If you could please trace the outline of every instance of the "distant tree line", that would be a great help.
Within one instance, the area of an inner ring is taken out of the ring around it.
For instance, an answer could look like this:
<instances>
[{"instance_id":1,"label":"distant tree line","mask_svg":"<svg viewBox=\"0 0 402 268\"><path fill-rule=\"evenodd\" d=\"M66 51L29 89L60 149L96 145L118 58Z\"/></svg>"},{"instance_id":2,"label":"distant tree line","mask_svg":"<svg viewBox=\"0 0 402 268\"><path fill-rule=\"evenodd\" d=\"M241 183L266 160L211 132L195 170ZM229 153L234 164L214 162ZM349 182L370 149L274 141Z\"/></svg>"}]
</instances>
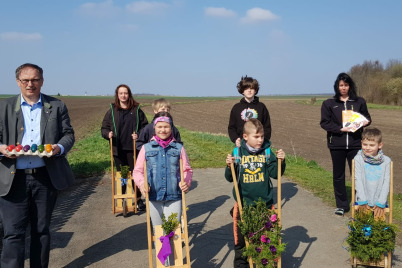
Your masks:
<instances>
[{"instance_id":1,"label":"distant tree line","mask_svg":"<svg viewBox=\"0 0 402 268\"><path fill-rule=\"evenodd\" d=\"M385 67L378 61L366 61L362 64L355 65L350 69L349 73L353 79L356 85L358 95L364 97L367 102L381 104L402 105L402 62L399 60L390 60Z\"/></svg>"}]
</instances>

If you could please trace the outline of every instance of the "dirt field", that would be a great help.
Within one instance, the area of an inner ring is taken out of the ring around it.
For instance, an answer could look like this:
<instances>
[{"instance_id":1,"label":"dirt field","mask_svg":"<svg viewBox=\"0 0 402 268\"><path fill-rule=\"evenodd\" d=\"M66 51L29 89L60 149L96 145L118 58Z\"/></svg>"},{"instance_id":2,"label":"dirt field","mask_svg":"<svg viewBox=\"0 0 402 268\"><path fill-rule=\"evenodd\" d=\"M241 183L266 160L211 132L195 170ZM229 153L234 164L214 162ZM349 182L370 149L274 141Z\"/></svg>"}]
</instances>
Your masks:
<instances>
[{"instance_id":1,"label":"dirt field","mask_svg":"<svg viewBox=\"0 0 402 268\"><path fill-rule=\"evenodd\" d=\"M100 98L74 98L66 97L68 98L59 97L66 105L69 111L70 118L71 120L71 124L75 130L76 140L79 140L83 138L90 132L94 129L101 129L101 122L113 98L108 99Z\"/></svg>"},{"instance_id":2,"label":"dirt field","mask_svg":"<svg viewBox=\"0 0 402 268\"><path fill-rule=\"evenodd\" d=\"M66 97L57 97L65 103L69 111L71 123L75 131L76 139L78 140L83 138L87 135L94 129L101 129L101 123L106 112L110 107L110 103L114 101L113 97L108 98L104 98ZM176 100L174 98L171 102L187 102L191 100L189 99L181 98ZM140 101L142 106L148 105L150 109L151 101Z\"/></svg>"},{"instance_id":3,"label":"dirt field","mask_svg":"<svg viewBox=\"0 0 402 268\"><path fill-rule=\"evenodd\" d=\"M315 160L323 167L328 170L332 169L329 151L326 145L326 132L319 126L320 114L320 106L298 104L293 100L282 100L262 99L270 112L272 127L272 143L275 148L283 148L287 154L298 155L308 160ZM229 100L188 103L189 100L182 99L172 100L172 114L175 124L194 131L227 134L227 126L231 108L239 100ZM370 109L373 122L372 126L376 126L383 131L384 139L384 152L394 160L394 189L396 193L402 193L402 160L402 140L399 132L402 128L402 111ZM101 121L112 99L63 98L69 110L72 124L76 132L77 139L83 138L90 130L100 128ZM149 101L139 101L144 105L143 110L147 113L153 113Z\"/></svg>"},{"instance_id":4,"label":"dirt field","mask_svg":"<svg viewBox=\"0 0 402 268\"><path fill-rule=\"evenodd\" d=\"M272 128L272 143L275 148L283 148L287 154L298 155L309 160L314 160L327 170L332 170L332 165L329 152L326 143L326 132L319 126L320 116L320 106L307 105L295 103L294 100L267 100L262 100L266 105L270 113ZM172 105L172 114L175 124L191 130L215 133L221 133L227 135L227 126L229 119L229 114L232 107L237 101L228 100L230 101L219 101L207 103L177 104ZM372 126L375 126L382 130L384 138L384 152L394 161L394 191L397 193L402 193L402 169L401 162L402 140L400 132L402 128L402 111L390 110L369 109L373 122ZM143 111L151 112L150 108L145 107Z\"/></svg>"}]
</instances>

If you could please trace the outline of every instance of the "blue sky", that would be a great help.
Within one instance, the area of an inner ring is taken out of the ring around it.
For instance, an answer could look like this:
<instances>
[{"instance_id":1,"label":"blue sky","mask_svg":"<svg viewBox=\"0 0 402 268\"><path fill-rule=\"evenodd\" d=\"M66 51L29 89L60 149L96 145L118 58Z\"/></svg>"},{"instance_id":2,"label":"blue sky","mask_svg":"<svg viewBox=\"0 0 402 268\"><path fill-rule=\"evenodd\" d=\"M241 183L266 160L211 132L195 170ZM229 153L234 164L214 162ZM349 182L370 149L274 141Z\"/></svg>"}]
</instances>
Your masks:
<instances>
[{"instance_id":1,"label":"blue sky","mask_svg":"<svg viewBox=\"0 0 402 268\"><path fill-rule=\"evenodd\" d=\"M123 0L81 1L20 0L2 2L0 12L0 94L19 93L14 74L16 68L24 62L38 63L44 70L45 81L42 91L47 94L84 95L112 94L118 84L127 83L135 93L145 93L180 96L220 96L237 95L236 85L243 74L259 79L260 84L260 95L281 94L307 94L332 93L332 87L337 74L367 60L378 60L385 65L390 59L402 60L402 49L401 21L402 1L396 0L380 1L354 0L322 1L303 0L283 1L265 0L253 1L213 0L129 1Z\"/></svg>"}]
</instances>

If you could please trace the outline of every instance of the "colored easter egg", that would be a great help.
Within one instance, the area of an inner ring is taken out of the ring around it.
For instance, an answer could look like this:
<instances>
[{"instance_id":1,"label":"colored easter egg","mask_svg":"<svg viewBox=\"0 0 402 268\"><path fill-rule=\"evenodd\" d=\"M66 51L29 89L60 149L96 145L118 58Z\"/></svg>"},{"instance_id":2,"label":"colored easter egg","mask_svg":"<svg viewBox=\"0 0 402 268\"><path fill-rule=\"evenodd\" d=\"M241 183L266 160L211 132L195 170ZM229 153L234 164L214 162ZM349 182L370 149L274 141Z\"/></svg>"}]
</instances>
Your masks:
<instances>
[{"instance_id":1,"label":"colored easter egg","mask_svg":"<svg viewBox=\"0 0 402 268\"><path fill-rule=\"evenodd\" d=\"M23 146L19 144L19 146L18 144L15 148L16 152L20 152L23 148Z\"/></svg>"},{"instance_id":2,"label":"colored easter egg","mask_svg":"<svg viewBox=\"0 0 402 268\"><path fill-rule=\"evenodd\" d=\"M50 144L46 144L45 147L46 152L49 153L52 151L52 148Z\"/></svg>"},{"instance_id":3,"label":"colored easter egg","mask_svg":"<svg viewBox=\"0 0 402 268\"><path fill-rule=\"evenodd\" d=\"M32 144L31 149L31 150L33 153L37 151L38 147L36 144Z\"/></svg>"},{"instance_id":4,"label":"colored easter egg","mask_svg":"<svg viewBox=\"0 0 402 268\"><path fill-rule=\"evenodd\" d=\"M42 145L37 146L39 147L37 148L40 153L41 153L45 150L44 145L40 144Z\"/></svg>"},{"instance_id":5,"label":"colored easter egg","mask_svg":"<svg viewBox=\"0 0 402 268\"><path fill-rule=\"evenodd\" d=\"M7 149L10 153L15 147L14 145L9 145L7 148Z\"/></svg>"},{"instance_id":6,"label":"colored easter egg","mask_svg":"<svg viewBox=\"0 0 402 268\"><path fill-rule=\"evenodd\" d=\"M29 145L25 145L23 148L23 149L24 152L28 152L30 148L30 146Z\"/></svg>"}]
</instances>

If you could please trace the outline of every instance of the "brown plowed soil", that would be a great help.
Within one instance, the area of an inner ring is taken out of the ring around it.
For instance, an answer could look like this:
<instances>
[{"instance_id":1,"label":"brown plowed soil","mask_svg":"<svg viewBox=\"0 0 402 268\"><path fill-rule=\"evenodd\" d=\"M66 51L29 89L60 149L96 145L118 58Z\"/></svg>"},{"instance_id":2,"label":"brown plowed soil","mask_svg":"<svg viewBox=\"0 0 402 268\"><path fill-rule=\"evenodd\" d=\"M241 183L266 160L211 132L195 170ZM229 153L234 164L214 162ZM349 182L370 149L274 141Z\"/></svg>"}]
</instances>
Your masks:
<instances>
[{"instance_id":1,"label":"brown plowed soil","mask_svg":"<svg viewBox=\"0 0 402 268\"><path fill-rule=\"evenodd\" d=\"M319 126L321 105L309 105L296 103L295 100L282 100L260 99L267 107L271 116L272 132L271 142L274 148L282 148L288 154L301 156L308 160L314 160L321 166L328 170L332 171L332 164L326 142L326 132ZM191 130L206 132L227 134L227 127L231 108L238 101L232 100L224 100L205 103L177 104L172 104L172 114L175 124ZM383 133L384 149L384 153L392 159L394 163L394 190L397 194L402 192L402 168L401 164L402 156L402 137L401 133L402 127L402 111L396 110L369 109L372 119L372 126L378 127ZM152 112L150 107L145 107L143 111Z\"/></svg>"},{"instance_id":2,"label":"brown plowed soil","mask_svg":"<svg viewBox=\"0 0 402 268\"><path fill-rule=\"evenodd\" d=\"M57 97L65 103L68 109L72 126L73 126L75 132L76 140L79 140L85 137L89 134L95 129L101 129L101 123L106 112L110 108L110 104L113 100L112 98L108 99L104 98L85 98L61 97Z\"/></svg>"},{"instance_id":3,"label":"brown plowed soil","mask_svg":"<svg viewBox=\"0 0 402 268\"><path fill-rule=\"evenodd\" d=\"M332 167L329 151L326 145L326 132L319 126L320 116L320 105L300 104L291 99L284 100L270 99L260 99L267 107L271 115L272 133L271 140L274 148L283 148L288 155L297 155L309 160L313 160L326 169L331 171ZM170 99L172 107L172 114L175 124L190 130L227 135L227 126L229 119L229 114L232 107L238 100L200 101L181 99ZM400 133L402 129L402 110L369 109L373 122L372 126L375 126L382 130L384 138L384 153L394 161L394 189L396 193L402 193L402 167L401 163L402 157L402 141ZM110 106L111 98L61 98L66 104L69 110L72 124L76 132L77 139L83 138L94 129L99 128L104 115ZM146 113L153 114L149 100L144 101L141 100L142 108Z\"/></svg>"}]
</instances>

